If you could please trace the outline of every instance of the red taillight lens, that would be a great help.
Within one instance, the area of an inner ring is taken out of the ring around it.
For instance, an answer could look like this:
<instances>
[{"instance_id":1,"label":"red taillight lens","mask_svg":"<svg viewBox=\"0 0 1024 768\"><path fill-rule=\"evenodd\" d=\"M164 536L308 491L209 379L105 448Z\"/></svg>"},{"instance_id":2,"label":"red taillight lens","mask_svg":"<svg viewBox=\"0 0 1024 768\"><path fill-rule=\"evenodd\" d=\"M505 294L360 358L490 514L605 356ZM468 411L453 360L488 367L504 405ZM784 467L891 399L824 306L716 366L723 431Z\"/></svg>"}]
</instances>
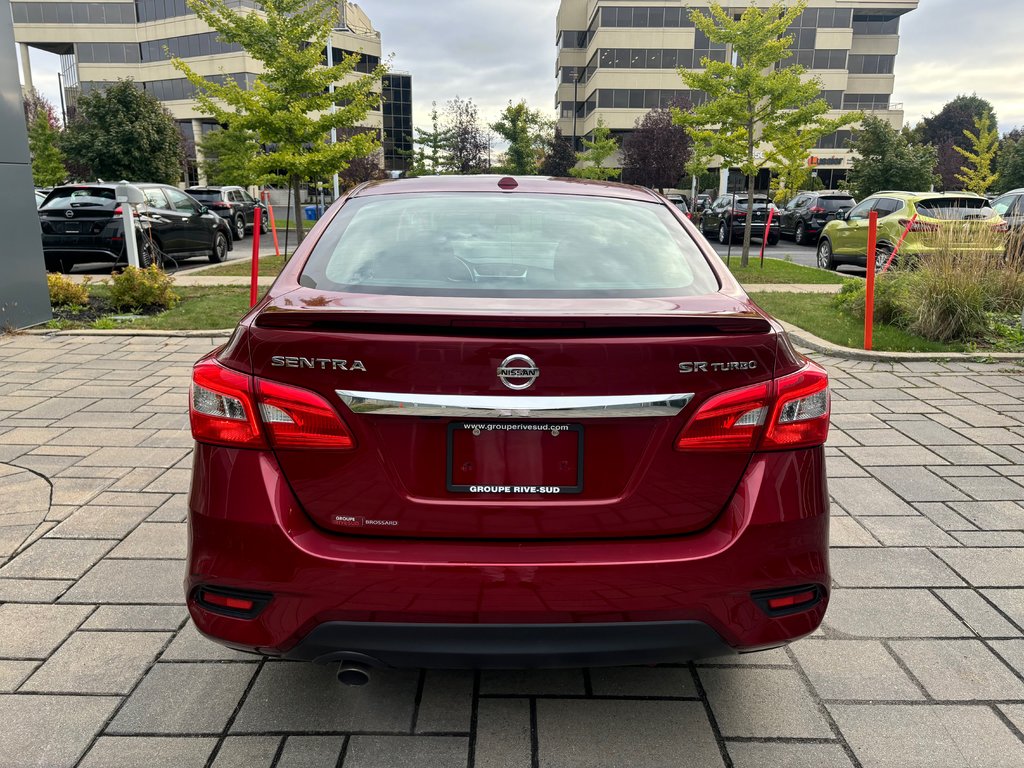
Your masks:
<instances>
[{"instance_id":1,"label":"red taillight lens","mask_svg":"<svg viewBox=\"0 0 1024 768\"><path fill-rule=\"evenodd\" d=\"M826 213L826 208L819 206L814 206L809 209L809 213Z\"/></svg>"},{"instance_id":2,"label":"red taillight lens","mask_svg":"<svg viewBox=\"0 0 1024 768\"><path fill-rule=\"evenodd\" d=\"M782 377L775 382L775 402L761 446L763 450L786 449L817 446L824 443L828 434L830 410L830 401L827 372L814 362L808 362L802 369L792 374Z\"/></svg>"},{"instance_id":3,"label":"red taillight lens","mask_svg":"<svg viewBox=\"0 0 1024 768\"><path fill-rule=\"evenodd\" d=\"M692 451L750 451L754 449L760 436L769 407L769 384L763 383L740 389L725 392L711 398L700 408L680 434L676 443L677 450Z\"/></svg>"},{"instance_id":4,"label":"red taillight lens","mask_svg":"<svg viewBox=\"0 0 1024 768\"><path fill-rule=\"evenodd\" d=\"M193 437L199 442L240 447L266 448L256 417L255 405L251 394L252 380L250 376L228 369L212 358L205 358L194 365L190 397L190 419Z\"/></svg>"},{"instance_id":5,"label":"red taillight lens","mask_svg":"<svg viewBox=\"0 0 1024 768\"><path fill-rule=\"evenodd\" d=\"M738 218L744 218L747 214L745 210L733 209L732 211L732 215Z\"/></svg>"},{"instance_id":6,"label":"red taillight lens","mask_svg":"<svg viewBox=\"0 0 1024 768\"><path fill-rule=\"evenodd\" d=\"M223 202L213 202L209 207L216 209L230 209L231 207L229 203Z\"/></svg>"},{"instance_id":7,"label":"red taillight lens","mask_svg":"<svg viewBox=\"0 0 1024 768\"><path fill-rule=\"evenodd\" d=\"M919 219L915 220L909 231L914 232L935 232L939 231L939 225L924 222ZM898 222L899 226L905 229L911 224L911 219L899 219Z\"/></svg>"},{"instance_id":8,"label":"red taillight lens","mask_svg":"<svg viewBox=\"0 0 1024 768\"><path fill-rule=\"evenodd\" d=\"M1005 233L1009 232L1009 224L1005 221L1000 221L1000 222L992 224L991 228L994 233Z\"/></svg>"},{"instance_id":9,"label":"red taillight lens","mask_svg":"<svg viewBox=\"0 0 1024 768\"><path fill-rule=\"evenodd\" d=\"M340 450L354 448L354 440L350 432L337 413L325 399L314 392L276 382L258 379L257 386L260 414L272 444L276 447L333 449Z\"/></svg>"},{"instance_id":10,"label":"red taillight lens","mask_svg":"<svg viewBox=\"0 0 1024 768\"><path fill-rule=\"evenodd\" d=\"M118 216L123 215L123 208L119 206L113 211L114 215ZM139 217L140 213L136 210L132 208L131 213L133 217Z\"/></svg>"},{"instance_id":11,"label":"red taillight lens","mask_svg":"<svg viewBox=\"0 0 1024 768\"><path fill-rule=\"evenodd\" d=\"M815 363L808 361L805 367L772 383L767 382L725 392L711 398L703 404L677 438L675 449L685 451L730 451L785 450L823 445L828 434L830 406L827 372Z\"/></svg>"},{"instance_id":12,"label":"red taillight lens","mask_svg":"<svg viewBox=\"0 0 1024 768\"><path fill-rule=\"evenodd\" d=\"M251 611L255 605L253 600L239 598L206 591L202 595L203 601L212 605L239 611Z\"/></svg>"},{"instance_id":13,"label":"red taillight lens","mask_svg":"<svg viewBox=\"0 0 1024 768\"><path fill-rule=\"evenodd\" d=\"M767 601L768 607L773 610L781 610L797 606L815 600L817 593L814 589L780 597L770 598Z\"/></svg>"},{"instance_id":14,"label":"red taillight lens","mask_svg":"<svg viewBox=\"0 0 1024 768\"><path fill-rule=\"evenodd\" d=\"M193 436L198 442L249 448L268 448L268 442L278 448L316 448L341 450L353 448L355 444L351 433L336 412L322 396L304 389L248 376L225 367L211 357L202 360L194 366L190 402L190 417Z\"/></svg>"}]
</instances>

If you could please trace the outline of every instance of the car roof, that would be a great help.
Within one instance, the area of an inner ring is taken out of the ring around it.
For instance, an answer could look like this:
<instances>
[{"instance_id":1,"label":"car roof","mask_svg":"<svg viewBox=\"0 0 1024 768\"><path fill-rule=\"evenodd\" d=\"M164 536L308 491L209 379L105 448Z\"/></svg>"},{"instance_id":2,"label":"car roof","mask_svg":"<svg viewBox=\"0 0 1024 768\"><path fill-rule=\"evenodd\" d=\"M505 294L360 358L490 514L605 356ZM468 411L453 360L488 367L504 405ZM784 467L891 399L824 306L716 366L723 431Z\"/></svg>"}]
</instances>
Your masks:
<instances>
[{"instance_id":1,"label":"car roof","mask_svg":"<svg viewBox=\"0 0 1024 768\"><path fill-rule=\"evenodd\" d=\"M962 198L967 197L981 199L987 199L975 193L971 192L913 192L889 190L883 190L870 195L869 197L885 196L908 200L912 200L922 198L946 197L957 198Z\"/></svg>"},{"instance_id":2,"label":"car roof","mask_svg":"<svg viewBox=\"0 0 1024 768\"><path fill-rule=\"evenodd\" d=\"M483 175L425 176L405 179L373 181L357 187L351 194L352 198L394 194L444 192L488 192L501 191L497 183L504 178L513 178L517 184L515 192L611 197L621 199L660 203L660 197L651 191L641 187L605 181L534 176L506 176L489 174Z\"/></svg>"}]
</instances>

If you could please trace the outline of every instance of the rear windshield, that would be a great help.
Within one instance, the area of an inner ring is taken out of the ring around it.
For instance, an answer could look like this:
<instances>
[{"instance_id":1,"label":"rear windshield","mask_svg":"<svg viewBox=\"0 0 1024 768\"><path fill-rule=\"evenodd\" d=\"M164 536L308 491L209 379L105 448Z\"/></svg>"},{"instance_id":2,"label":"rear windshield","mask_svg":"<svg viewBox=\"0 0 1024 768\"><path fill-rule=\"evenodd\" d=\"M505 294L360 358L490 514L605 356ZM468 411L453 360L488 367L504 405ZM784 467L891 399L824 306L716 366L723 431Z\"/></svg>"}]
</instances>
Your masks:
<instances>
[{"instance_id":1,"label":"rear windshield","mask_svg":"<svg viewBox=\"0 0 1024 768\"><path fill-rule=\"evenodd\" d=\"M555 296L580 297L695 295L718 291L718 281L698 247L663 205L598 197L492 193L419 193L357 198L347 203L315 247L301 277L302 285L334 291L418 295L545 297Z\"/></svg>"},{"instance_id":2,"label":"rear windshield","mask_svg":"<svg viewBox=\"0 0 1024 768\"><path fill-rule=\"evenodd\" d=\"M61 207L66 207L70 202L76 206L103 205L115 200L115 191L110 188L94 188L67 187L54 189L51 193L42 208Z\"/></svg>"},{"instance_id":3,"label":"rear windshield","mask_svg":"<svg viewBox=\"0 0 1024 768\"><path fill-rule=\"evenodd\" d=\"M220 201L222 193L220 190L188 190L187 193L192 197L200 201Z\"/></svg>"},{"instance_id":4,"label":"rear windshield","mask_svg":"<svg viewBox=\"0 0 1024 768\"><path fill-rule=\"evenodd\" d=\"M919 215L927 217L945 220L958 220L981 219L989 218L995 215L986 199L970 197L958 198L944 197L918 201L915 205Z\"/></svg>"},{"instance_id":5,"label":"rear windshield","mask_svg":"<svg viewBox=\"0 0 1024 768\"><path fill-rule=\"evenodd\" d=\"M821 197L818 204L827 211L833 211L852 208L854 204L854 199L846 197Z\"/></svg>"},{"instance_id":6,"label":"rear windshield","mask_svg":"<svg viewBox=\"0 0 1024 768\"><path fill-rule=\"evenodd\" d=\"M754 210L765 207L771 203L770 199L759 197L755 197L753 201ZM748 201L746 197L742 197L740 198L734 198L733 206L737 208L746 208Z\"/></svg>"}]
</instances>

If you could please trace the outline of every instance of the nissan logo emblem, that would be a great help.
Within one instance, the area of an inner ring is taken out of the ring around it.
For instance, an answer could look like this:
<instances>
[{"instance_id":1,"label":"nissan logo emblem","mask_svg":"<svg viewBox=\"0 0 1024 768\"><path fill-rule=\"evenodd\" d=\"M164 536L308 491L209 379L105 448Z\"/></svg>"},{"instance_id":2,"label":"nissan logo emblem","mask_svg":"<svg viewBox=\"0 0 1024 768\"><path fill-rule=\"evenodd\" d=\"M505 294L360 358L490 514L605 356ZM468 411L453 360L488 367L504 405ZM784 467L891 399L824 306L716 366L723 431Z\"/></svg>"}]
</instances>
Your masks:
<instances>
[{"instance_id":1,"label":"nissan logo emblem","mask_svg":"<svg viewBox=\"0 0 1024 768\"><path fill-rule=\"evenodd\" d=\"M65 216L68 218L73 218L74 214L74 210L69 209L65 211Z\"/></svg>"},{"instance_id":2,"label":"nissan logo emblem","mask_svg":"<svg viewBox=\"0 0 1024 768\"><path fill-rule=\"evenodd\" d=\"M539 376L539 370L534 362L530 357L520 354L513 354L504 359L497 370L497 375L500 381L508 388L514 390L521 390L529 388Z\"/></svg>"}]
</instances>

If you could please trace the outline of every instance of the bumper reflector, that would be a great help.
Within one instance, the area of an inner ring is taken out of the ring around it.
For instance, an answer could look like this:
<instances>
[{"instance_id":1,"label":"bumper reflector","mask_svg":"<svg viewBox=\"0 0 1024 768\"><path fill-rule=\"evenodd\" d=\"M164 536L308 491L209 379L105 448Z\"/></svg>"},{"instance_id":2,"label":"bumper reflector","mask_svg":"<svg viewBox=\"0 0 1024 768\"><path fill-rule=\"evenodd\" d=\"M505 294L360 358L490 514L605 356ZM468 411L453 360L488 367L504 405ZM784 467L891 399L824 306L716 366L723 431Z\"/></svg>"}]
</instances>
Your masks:
<instances>
[{"instance_id":1,"label":"bumper reflector","mask_svg":"<svg viewBox=\"0 0 1024 768\"><path fill-rule=\"evenodd\" d=\"M816 585L806 585L782 590L776 590L752 593L752 598L766 613L772 616L780 616L809 610L819 603L823 595L823 591Z\"/></svg>"},{"instance_id":2,"label":"bumper reflector","mask_svg":"<svg viewBox=\"0 0 1024 768\"><path fill-rule=\"evenodd\" d=\"M203 608L215 613L242 618L254 618L271 599L271 595L262 593L252 593L214 588L203 587L198 589L193 593L195 601Z\"/></svg>"}]
</instances>

